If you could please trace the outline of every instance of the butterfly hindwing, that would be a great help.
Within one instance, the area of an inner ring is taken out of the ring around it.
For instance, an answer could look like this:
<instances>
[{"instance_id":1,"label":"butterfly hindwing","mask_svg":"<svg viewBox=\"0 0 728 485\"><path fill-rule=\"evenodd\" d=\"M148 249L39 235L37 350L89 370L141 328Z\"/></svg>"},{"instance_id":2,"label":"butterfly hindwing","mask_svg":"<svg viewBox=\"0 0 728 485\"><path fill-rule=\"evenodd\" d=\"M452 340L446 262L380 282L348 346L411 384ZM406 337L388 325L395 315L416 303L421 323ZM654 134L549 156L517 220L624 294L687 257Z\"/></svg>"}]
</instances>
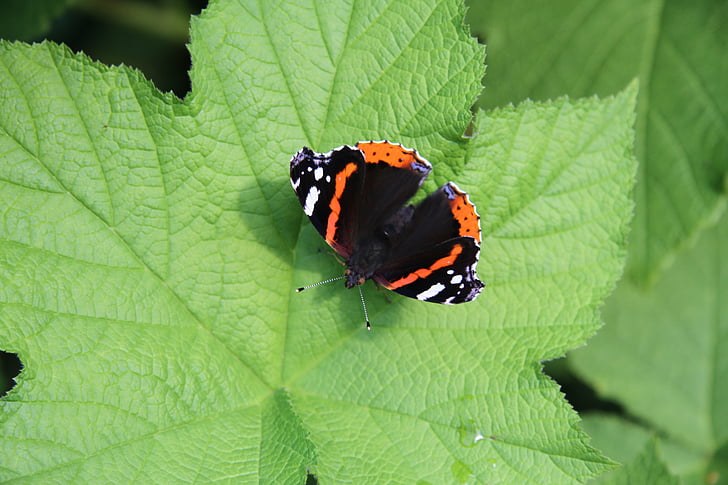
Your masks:
<instances>
[{"instance_id":1,"label":"butterfly hindwing","mask_svg":"<svg viewBox=\"0 0 728 485\"><path fill-rule=\"evenodd\" d=\"M373 278L383 286L405 296L424 301L447 304L455 304L470 301L480 293L484 285L476 276L475 269L479 254L479 246L473 237L457 237L425 249L415 254L410 258L398 261L376 273Z\"/></svg>"},{"instance_id":2,"label":"butterfly hindwing","mask_svg":"<svg viewBox=\"0 0 728 485\"><path fill-rule=\"evenodd\" d=\"M452 304L466 302L475 298L484 286L475 273L479 255L481 234L478 215L468 196L450 181L431 194L413 209L411 218L400 232L389 261L375 273L374 279L384 286L406 296L432 302Z\"/></svg>"}]
</instances>

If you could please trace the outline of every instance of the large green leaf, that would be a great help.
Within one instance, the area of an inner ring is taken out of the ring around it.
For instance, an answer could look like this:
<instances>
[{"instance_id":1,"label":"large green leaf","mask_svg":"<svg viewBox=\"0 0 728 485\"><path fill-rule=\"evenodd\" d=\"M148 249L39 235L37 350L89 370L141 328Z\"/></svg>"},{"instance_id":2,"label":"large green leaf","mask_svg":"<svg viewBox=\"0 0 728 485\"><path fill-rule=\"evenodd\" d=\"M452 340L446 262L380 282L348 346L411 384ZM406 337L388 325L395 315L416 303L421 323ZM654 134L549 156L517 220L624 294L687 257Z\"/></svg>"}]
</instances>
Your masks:
<instances>
[{"instance_id":1,"label":"large green leaf","mask_svg":"<svg viewBox=\"0 0 728 485\"><path fill-rule=\"evenodd\" d=\"M640 164L636 200L636 215L631 238L628 271L632 279L642 284L653 282L657 274L682 246L693 240L698 230L714 221L726 204L722 195L728 192L728 99L728 57L724 51L728 41L728 2L707 0L621 0L605 2L597 0L561 0L538 3L522 0L507 2L474 0L469 17L475 31L483 36L489 47L487 88L481 100L481 106L494 107L528 98L545 99L566 94L573 96L604 95L615 92L636 76L640 81L636 130L636 151Z\"/></svg>"},{"instance_id":2,"label":"large green leaf","mask_svg":"<svg viewBox=\"0 0 728 485\"><path fill-rule=\"evenodd\" d=\"M524 105L478 116L475 140L462 139L483 72L483 52L462 26L463 7L454 0L376 3L314 2L214 2L192 25L193 91L183 102L158 92L133 69L104 67L54 44L0 44L0 197L0 346L19 355L25 365L15 389L1 401L0 478L6 481L46 483L212 481L239 483L303 483L308 470L322 483L583 482L612 465L587 445L576 416L538 364L584 342L599 324L597 309L621 271L635 165L631 155L635 86L614 98ZM484 236L479 274L489 286L476 302L454 307L428 304L366 289L374 330L366 332L357 296L341 287L323 287L297 295L292 288L342 271L305 218L288 183L288 159L303 143L319 150L370 138L388 138L418 147L434 164L434 179L453 178L469 191L482 216Z\"/></svg>"},{"instance_id":3,"label":"large green leaf","mask_svg":"<svg viewBox=\"0 0 728 485\"><path fill-rule=\"evenodd\" d=\"M595 386L599 392L623 403L631 413L653 426L661 433L704 457L704 466L717 451L728 443L728 331L728 218L724 217L716 228L706 231L696 246L679 259L656 285L653 291L647 293L623 281L604 307L604 317L608 323L585 349L574 352L572 362L574 369Z\"/></svg>"}]
</instances>

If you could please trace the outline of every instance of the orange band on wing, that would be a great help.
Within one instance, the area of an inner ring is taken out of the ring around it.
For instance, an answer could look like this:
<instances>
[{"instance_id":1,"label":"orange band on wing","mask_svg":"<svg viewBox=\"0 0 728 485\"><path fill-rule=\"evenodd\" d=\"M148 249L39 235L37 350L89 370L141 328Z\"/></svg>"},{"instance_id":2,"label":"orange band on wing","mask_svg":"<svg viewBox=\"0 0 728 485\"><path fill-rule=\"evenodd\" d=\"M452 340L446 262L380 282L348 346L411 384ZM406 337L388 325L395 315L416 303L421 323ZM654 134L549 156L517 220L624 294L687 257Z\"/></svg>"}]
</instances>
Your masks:
<instances>
[{"instance_id":1,"label":"orange band on wing","mask_svg":"<svg viewBox=\"0 0 728 485\"><path fill-rule=\"evenodd\" d=\"M414 165L421 167L429 167L429 163L418 155L417 151L413 149L405 149L402 145L384 141L382 142L359 142L356 146L363 154L367 163L375 163L383 162L393 167L402 168L412 170Z\"/></svg>"},{"instance_id":2,"label":"orange band on wing","mask_svg":"<svg viewBox=\"0 0 728 485\"><path fill-rule=\"evenodd\" d=\"M452 213L460 226L459 231L459 236L469 236L474 238L477 242L481 242L481 234L479 217L475 210L474 205L470 202L466 193L459 190L454 186L456 197L450 200L450 205Z\"/></svg>"},{"instance_id":3,"label":"orange band on wing","mask_svg":"<svg viewBox=\"0 0 728 485\"><path fill-rule=\"evenodd\" d=\"M336 176L335 183L334 194L330 202L330 207L331 211L328 218L325 239L330 246L334 247L334 239L341 209L340 199L345 188L347 179L358 169L357 165L354 163L348 163Z\"/></svg>"},{"instance_id":4,"label":"orange band on wing","mask_svg":"<svg viewBox=\"0 0 728 485\"><path fill-rule=\"evenodd\" d=\"M452 265L463 250L463 247L459 244L455 244L447 256L437 260L427 268L420 269L406 276L384 286L389 289L395 289L410 284L418 279L427 277L435 271L442 268Z\"/></svg>"}]
</instances>

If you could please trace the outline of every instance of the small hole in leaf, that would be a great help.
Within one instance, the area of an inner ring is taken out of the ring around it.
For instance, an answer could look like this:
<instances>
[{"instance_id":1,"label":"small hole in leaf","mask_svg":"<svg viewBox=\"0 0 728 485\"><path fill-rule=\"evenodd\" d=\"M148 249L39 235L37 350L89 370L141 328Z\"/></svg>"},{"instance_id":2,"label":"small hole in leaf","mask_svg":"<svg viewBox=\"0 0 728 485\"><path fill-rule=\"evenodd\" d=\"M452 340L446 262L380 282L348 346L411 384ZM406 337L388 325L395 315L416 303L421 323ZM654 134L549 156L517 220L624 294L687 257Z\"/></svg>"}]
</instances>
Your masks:
<instances>
[{"instance_id":1,"label":"small hole in leaf","mask_svg":"<svg viewBox=\"0 0 728 485\"><path fill-rule=\"evenodd\" d=\"M4 397L15 385L14 378L17 377L22 369L22 364L17 354L0 351L0 397Z\"/></svg>"}]
</instances>

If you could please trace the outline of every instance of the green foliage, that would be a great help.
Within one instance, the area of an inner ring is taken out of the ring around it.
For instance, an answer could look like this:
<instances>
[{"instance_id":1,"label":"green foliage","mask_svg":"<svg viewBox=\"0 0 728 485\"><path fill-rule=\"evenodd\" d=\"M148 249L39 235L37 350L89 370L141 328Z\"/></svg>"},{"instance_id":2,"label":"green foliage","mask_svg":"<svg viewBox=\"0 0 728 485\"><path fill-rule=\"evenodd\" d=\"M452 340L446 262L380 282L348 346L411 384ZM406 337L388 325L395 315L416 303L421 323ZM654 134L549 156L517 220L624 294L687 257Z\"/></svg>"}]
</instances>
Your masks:
<instances>
[{"instance_id":1,"label":"green foliage","mask_svg":"<svg viewBox=\"0 0 728 485\"><path fill-rule=\"evenodd\" d=\"M640 163L637 180L635 216L630 240L627 273L602 311L606 325L587 347L576 352L570 366L602 395L616 401L643 423L642 434L659 436L668 468L686 484L715 483L727 468L724 451L728 445L726 352L728 329L726 321L726 215L720 220L728 190L728 88L728 56L724 53L728 40L728 6L727 2L677 0L668 2L653 0L607 2L560 0L537 6L530 2L474 2L469 17L474 29L488 43L489 62L486 94L480 99L481 106L497 106L526 98L545 99L566 93L577 96L614 93L628 80L637 77L640 83L636 127L636 153ZM628 472L612 475L610 483L645 483L645 475L636 481L631 472L651 461L656 475L663 466L643 455L619 456L631 432L616 426L586 427L596 447L627 466ZM612 434L618 446L608 446ZM706 229L718 221L718 229Z\"/></svg>"},{"instance_id":2,"label":"green foliage","mask_svg":"<svg viewBox=\"0 0 728 485\"><path fill-rule=\"evenodd\" d=\"M573 353L574 368L594 385L599 392L624 404L632 414L651 425L663 435L684 446L703 458L699 467L710 473L708 462L728 440L728 353L728 302L725 297L728 292L728 218L723 218L716 228L706 231L696 246L680 257L650 292L646 293L638 287L622 282L604 307L604 316L608 324L590 342L588 348Z\"/></svg>"},{"instance_id":3,"label":"green foliage","mask_svg":"<svg viewBox=\"0 0 728 485\"><path fill-rule=\"evenodd\" d=\"M0 38L14 40L33 40L41 36L49 29L51 22L65 10L72 0L5 0L0 8Z\"/></svg>"},{"instance_id":4,"label":"green foliage","mask_svg":"<svg viewBox=\"0 0 728 485\"><path fill-rule=\"evenodd\" d=\"M608 456L627 466L634 464L638 457L655 437L655 432L635 422L616 415L596 412L582 414L584 430L593 438L592 445L602 451ZM659 439L659 452L651 467L652 471L656 473L668 465L671 473L680 475L681 481L685 485L695 483L705 483L704 477L696 472L701 471L704 464L704 458L700 453L688 447L681 443L663 435ZM605 480L608 476L612 481L619 477L628 477L627 473L616 471L601 476L598 480Z\"/></svg>"},{"instance_id":5,"label":"green foliage","mask_svg":"<svg viewBox=\"0 0 728 485\"><path fill-rule=\"evenodd\" d=\"M184 482L303 483L309 471L323 483L582 483L614 465L591 447L555 384L540 372L540 362L581 344L599 327L598 309L622 270L635 167L632 151L636 84L612 98L532 103L477 114L474 139L463 139L483 73L483 52L462 24L464 9L456 0L351 4L340 2L215 2L191 24L192 92L184 101L160 93L134 69L104 66L53 44L0 44L0 309L0 346L19 355L25 366L15 389L0 402L0 480L26 483ZM489 286L476 302L450 308L366 290L374 330L366 332L356 296L340 287L319 288L296 296L291 289L341 271L305 218L288 184L288 159L304 143L320 151L362 139L385 138L415 146L435 165L430 187L452 177L469 192L481 215L484 235L479 275Z\"/></svg>"},{"instance_id":6,"label":"green foliage","mask_svg":"<svg viewBox=\"0 0 728 485\"><path fill-rule=\"evenodd\" d=\"M643 451L637 456L627 465L595 481L595 483L606 485L620 485L629 484L640 485L644 484L655 485L678 485L681 483L679 479L671 474L660 459L660 455L656 439L651 439L646 445Z\"/></svg>"},{"instance_id":7,"label":"green foliage","mask_svg":"<svg viewBox=\"0 0 728 485\"><path fill-rule=\"evenodd\" d=\"M535 4L527 0L492 1L473 2L469 18L474 30L483 37L489 48L487 85L480 106L493 107L530 98L547 99L566 94L573 96L606 95L620 90L630 79L639 78L640 88L636 125L636 152L640 165L636 195L636 210L630 244L627 274L641 285L652 282L679 250L695 238L698 230L714 222L725 206L724 195L728 190L728 103L723 102L728 96L728 56L724 53L728 40L728 2L680 0L666 2L658 0L621 0L605 2L594 0L560 0Z\"/></svg>"}]
</instances>

